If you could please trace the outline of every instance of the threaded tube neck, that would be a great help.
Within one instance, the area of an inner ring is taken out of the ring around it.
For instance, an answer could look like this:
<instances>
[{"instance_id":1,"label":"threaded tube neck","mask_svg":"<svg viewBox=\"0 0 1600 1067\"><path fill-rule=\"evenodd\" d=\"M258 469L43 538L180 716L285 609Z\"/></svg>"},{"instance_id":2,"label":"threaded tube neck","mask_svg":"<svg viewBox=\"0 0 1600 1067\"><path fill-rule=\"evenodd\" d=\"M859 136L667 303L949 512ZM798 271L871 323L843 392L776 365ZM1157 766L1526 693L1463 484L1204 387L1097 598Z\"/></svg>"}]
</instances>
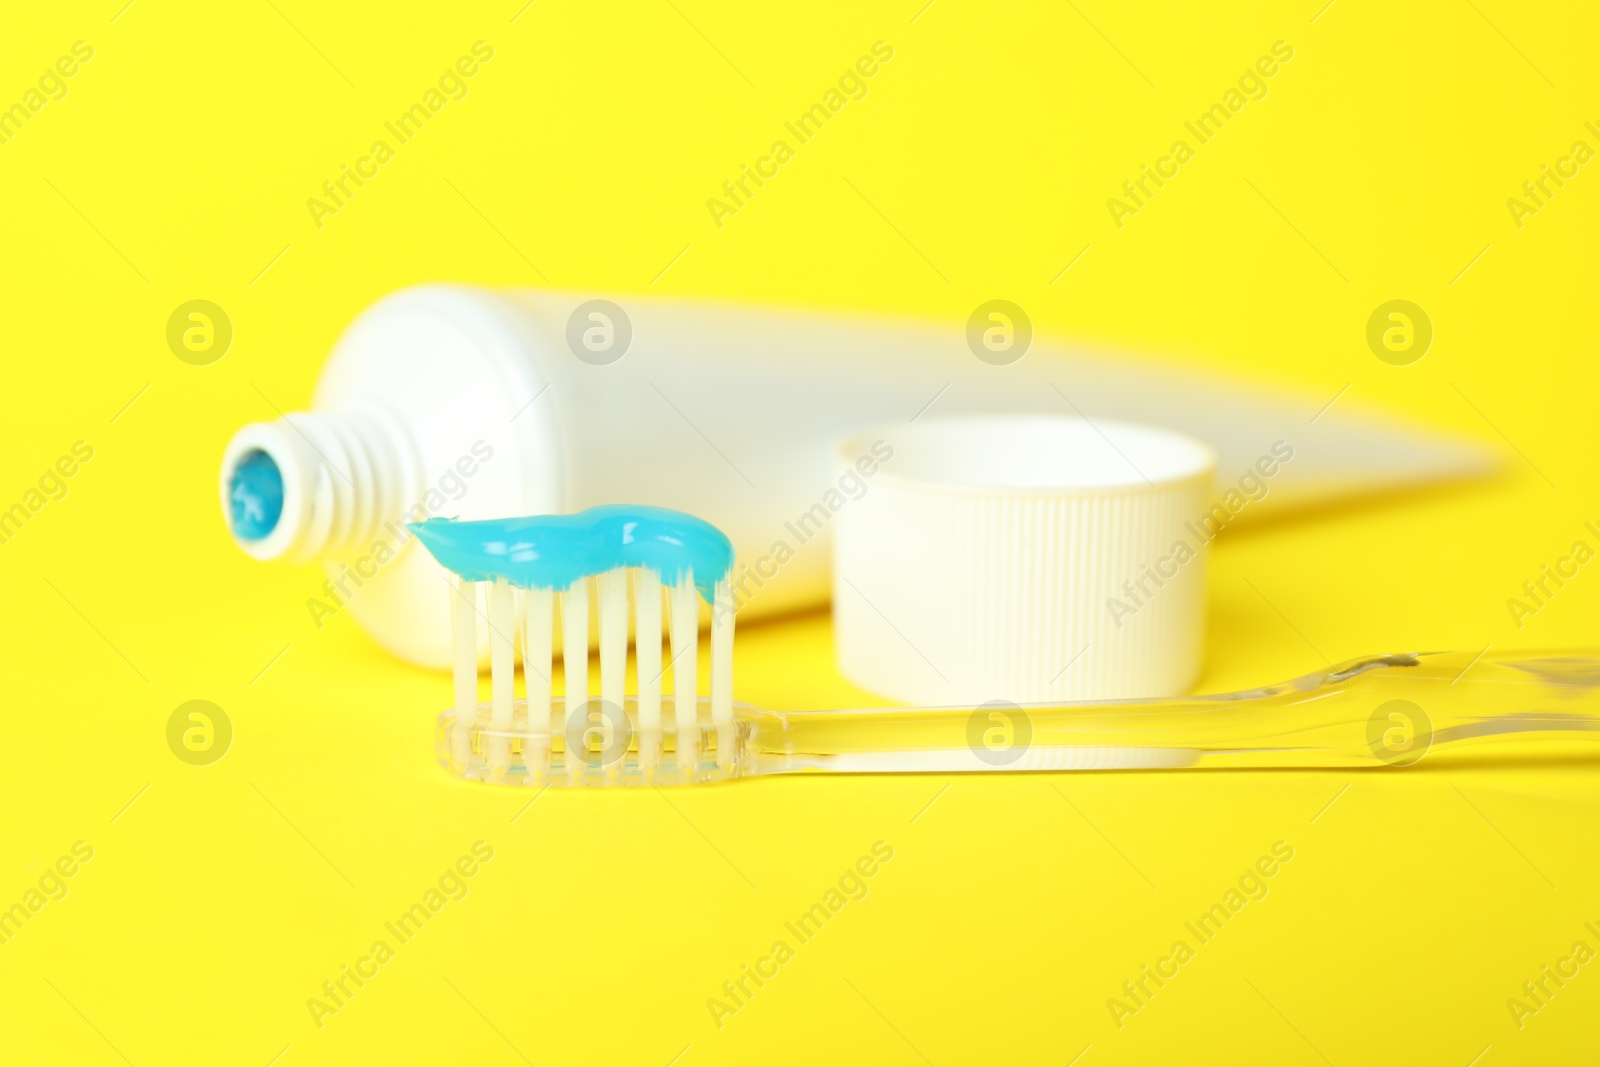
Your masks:
<instances>
[{"instance_id":1,"label":"threaded tube neck","mask_svg":"<svg viewBox=\"0 0 1600 1067\"><path fill-rule=\"evenodd\" d=\"M296 412L274 421L247 425L234 436L225 453L221 479L222 503L233 537L246 552L263 560L282 556L301 562L333 557L370 543L385 521L402 517L406 502L418 496L419 464L411 438L399 422L378 406L358 405L327 412Z\"/></svg>"}]
</instances>

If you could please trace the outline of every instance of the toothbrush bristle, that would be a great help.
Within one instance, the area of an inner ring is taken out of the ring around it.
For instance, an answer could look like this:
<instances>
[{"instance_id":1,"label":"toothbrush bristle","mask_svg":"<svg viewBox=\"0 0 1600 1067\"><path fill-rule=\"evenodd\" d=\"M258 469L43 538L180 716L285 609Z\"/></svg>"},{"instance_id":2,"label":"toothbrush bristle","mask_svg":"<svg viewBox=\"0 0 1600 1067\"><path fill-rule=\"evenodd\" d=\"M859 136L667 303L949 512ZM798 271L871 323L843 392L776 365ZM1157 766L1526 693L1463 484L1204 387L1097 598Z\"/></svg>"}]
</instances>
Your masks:
<instances>
[{"instance_id":1,"label":"toothbrush bristle","mask_svg":"<svg viewBox=\"0 0 1600 1067\"><path fill-rule=\"evenodd\" d=\"M551 719L554 616L555 597L550 589L532 588L518 593L523 605L523 653L526 700L525 712L527 721L548 723ZM549 758L550 746L548 736L535 736L530 733L523 738L524 759L527 766L545 766Z\"/></svg>"},{"instance_id":2,"label":"toothbrush bristle","mask_svg":"<svg viewBox=\"0 0 1600 1067\"><path fill-rule=\"evenodd\" d=\"M686 573L669 591L671 645L676 733L678 737L677 756L679 768L686 771L698 758L695 730L698 662L698 603L690 575Z\"/></svg>"},{"instance_id":3,"label":"toothbrush bristle","mask_svg":"<svg viewBox=\"0 0 1600 1067\"><path fill-rule=\"evenodd\" d=\"M584 767L571 753L572 725L570 719L574 708L583 715L589 698L588 646L589 579L580 577L561 597L563 636L563 661L569 722L561 732L567 739L567 770L575 785L581 783ZM587 738L587 733L579 730L579 735Z\"/></svg>"},{"instance_id":4,"label":"toothbrush bristle","mask_svg":"<svg viewBox=\"0 0 1600 1067\"><path fill-rule=\"evenodd\" d=\"M455 709L450 725L448 763L459 773L492 781L539 785L621 781L629 765L628 782L693 781L724 775L734 768L737 739L732 693L733 612L728 578L718 581L712 611L708 700L699 696L699 596L693 574L686 571L668 586L653 569L617 567L594 576L600 679L600 699L592 701L588 683L591 578L579 578L563 589L515 588L502 577L481 583L461 578L451 583ZM485 706L477 702L479 619L488 622L491 701ZM552 693L553 639L559 609L566 694L558 698ZM515 699L515 636L520 629L525 699ZM638 696L626 694L631 615ZM663 677L672 674L672 729L663 726ZM486 585L487 615L479 607L478 585ZM663 639L670 637L671 659L663 666ZM631 612L629 571L633 573ZM704 704L710 722L701 721Z\"/></svg>"},{"instance_id":5,"label":"toothbrush bristle","mask_svg":"<svg viewBox=\"0 0 1600 1067\"><path fill-rule=\"evenodd\" d=\"M491 723L496 731L506 731L512 726L514 693L514 653L513 636L515 629L513 595L511 588L505 579L497 578L491 583L489 591L489 640L491 652L491 692L492 698ZM509 737L494 737L490 746L488 760L492 773L502 776L509 767L510 757Z\"/></svg>"},{"instance_id":6,"label":"toothbrush bristle","mask_svg":"<svg viewBox=\"0 0 1600 1067\"><path fill-rule=\"evenodd\" d=\"M663 618L662 609L662 588L660 578L650 569L635 570L635 659L638 695L637 701L639 760L645 774L652 775L659 762L662 738L661 719Z\"/></svg>"}]
</instances>

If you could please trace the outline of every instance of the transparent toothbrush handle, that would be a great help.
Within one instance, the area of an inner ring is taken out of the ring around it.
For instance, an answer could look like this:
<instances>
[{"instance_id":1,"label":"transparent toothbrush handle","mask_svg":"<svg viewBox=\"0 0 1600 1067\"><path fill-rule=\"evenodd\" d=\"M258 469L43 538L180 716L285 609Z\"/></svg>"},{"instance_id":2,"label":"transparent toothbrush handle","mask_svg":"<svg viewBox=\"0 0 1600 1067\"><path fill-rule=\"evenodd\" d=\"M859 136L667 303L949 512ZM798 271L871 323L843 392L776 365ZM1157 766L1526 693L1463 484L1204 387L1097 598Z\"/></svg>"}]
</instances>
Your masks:
<instances>
[{"instance_id":1,"label":"transparent toothbrush handle","mask_svg":"<svg viewBox=\"0 0 1600 1067\"><path fill-rule=\"evenodd\" d=\"M1410 766L1433 754L1515 742L1553 744L1569 751L1571 743L1600 741L1600 649L1559 652L1395 654L1358 659L1274 686L1226 694L1165 700L1017 705L997 700L978 707L800 712L764 715L754 726L752 746L760 755L754 773L805 771L853 773L1186 768L1252 768Z\"/></svg>"}]
</instances>

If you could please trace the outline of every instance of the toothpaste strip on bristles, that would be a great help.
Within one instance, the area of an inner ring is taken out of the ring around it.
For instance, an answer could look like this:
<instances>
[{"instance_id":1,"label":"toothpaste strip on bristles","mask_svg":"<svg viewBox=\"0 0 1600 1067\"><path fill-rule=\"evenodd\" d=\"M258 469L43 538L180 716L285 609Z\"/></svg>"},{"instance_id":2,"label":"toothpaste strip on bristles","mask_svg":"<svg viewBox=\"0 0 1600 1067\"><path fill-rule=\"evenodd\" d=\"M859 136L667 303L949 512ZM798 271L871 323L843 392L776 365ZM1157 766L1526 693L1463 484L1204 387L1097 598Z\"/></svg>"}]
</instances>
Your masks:
<instances>
[{"instance_id":1,"label":"toothpaste strip on bristles","mask_svg":"<svg viewBox=\"0 0 1600 1067\"><path fill-rule=\"evenodd\" d=\"M670 633L676 758L683 773L692 774L701 756L698 711L698 596L712 605L710 704L720 765L730 767L733 748L731 542L713 526L684 513L650 507L607 506L569 515L466 522L435 517L410 526L436 559L457 575L453 600L457 751L464 757L477 714L476 586L488 582L491 677L490 725L495 735L512 729L515 710L513 636L521 618L528 726L523 754L531 783L542 780L550 760L550 734L566 726L566 768L575 785L585 780L588 753L573 742L588 737L591 724L571 717L588 702L588 621L591 578L597 581L601 701L625 709L629 611L627 570L636 569L635 629L639 763L647 772L659 766L661 743L662 643L664 624ZM567 724L552 723L550 673L556 592L562 616ZM482 754L492 779L503 778L511 763L510 738L492 735ZM623 751L608 759L607 774L619 773ZM666 587L669 615L662 617L662 586Z\"/></svg>"}]
</instances>

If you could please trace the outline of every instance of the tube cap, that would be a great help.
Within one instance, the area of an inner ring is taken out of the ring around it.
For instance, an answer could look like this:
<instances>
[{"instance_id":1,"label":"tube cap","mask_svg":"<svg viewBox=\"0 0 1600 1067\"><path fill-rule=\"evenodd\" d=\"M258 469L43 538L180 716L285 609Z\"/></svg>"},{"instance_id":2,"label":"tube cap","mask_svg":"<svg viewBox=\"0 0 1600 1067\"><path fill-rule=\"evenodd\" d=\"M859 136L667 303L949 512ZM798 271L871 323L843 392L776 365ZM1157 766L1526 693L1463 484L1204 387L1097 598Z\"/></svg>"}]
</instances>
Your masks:
<instances>
[{"instance_id":1,"label":"tube cap","mask_svg":"<svg viewBox=\"0 0 1600 1067\"><path fill-rule=\"evenodd\" d=\"M1204 547L1216 530L1206 519L1217 459L1209 446L1175 432L1132 424L1056 417L961 417L934 419L855 438L840 451L847 463L867 454L872 442L894 454L864 480L867 490L838 513L833 607L837 661L849 681L889 699L923 705L969 705L994 701L1034 702L1174 695L1194 685L1201 666L1205 604Z\"/></svg>"}]
</instances>

